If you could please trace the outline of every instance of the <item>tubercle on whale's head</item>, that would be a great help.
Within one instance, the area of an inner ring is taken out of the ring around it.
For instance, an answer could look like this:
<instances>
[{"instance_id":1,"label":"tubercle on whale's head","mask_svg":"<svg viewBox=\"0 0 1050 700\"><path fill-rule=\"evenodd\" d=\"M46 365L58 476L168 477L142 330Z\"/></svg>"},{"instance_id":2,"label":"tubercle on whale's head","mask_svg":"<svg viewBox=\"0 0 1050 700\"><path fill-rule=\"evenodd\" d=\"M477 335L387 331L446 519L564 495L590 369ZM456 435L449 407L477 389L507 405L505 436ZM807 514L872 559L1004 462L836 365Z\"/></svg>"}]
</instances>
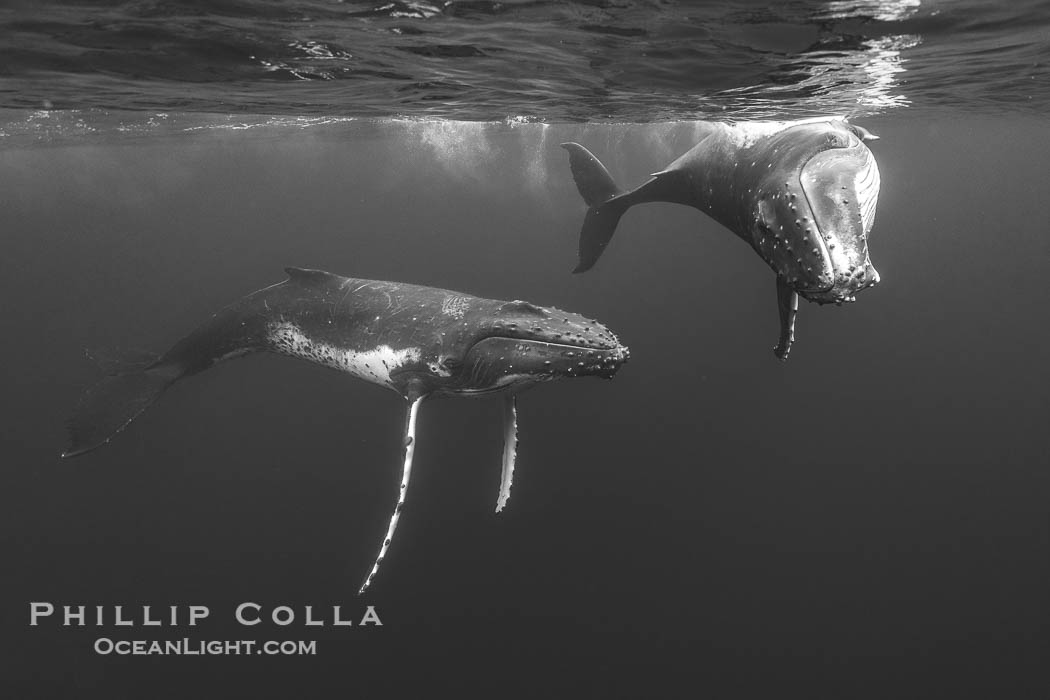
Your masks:
<instances>
[{"instance_id":1,"label":"tubercle on whale's head","mask_svg":"<svg viewBox=\"0 0 1050 700\"><path fill-rule=\"evenodd\" d=\"M568 377L591 376L611 378L629 358L629 351L608 328L598 322L573 313L520 301L495 302L493 307L467 314L462 325L469 331L458 334L440 365L447 375L436 393L475 395L523 388L539 382Z\"/></svg>"},{"instance_id":2,"label":"tubercle on whale's head","mask_svg":"<svg viewBox=\"0 0 1050 700\"><path fill-rule=\"evenodd\" d=\"M879 275L870 262L867 242L873 225L880 184L879 171L873 155L863 141L875 138L869 132L841 121L833 121L816 125L810 124L791 137L798 139L798 146L792 150L797 157L769 175L757 202L752 233L752 244L780 278L806 299L820 303L838 303L854 301L856 293L879 282Z\"/></svg>"}]
</instances>

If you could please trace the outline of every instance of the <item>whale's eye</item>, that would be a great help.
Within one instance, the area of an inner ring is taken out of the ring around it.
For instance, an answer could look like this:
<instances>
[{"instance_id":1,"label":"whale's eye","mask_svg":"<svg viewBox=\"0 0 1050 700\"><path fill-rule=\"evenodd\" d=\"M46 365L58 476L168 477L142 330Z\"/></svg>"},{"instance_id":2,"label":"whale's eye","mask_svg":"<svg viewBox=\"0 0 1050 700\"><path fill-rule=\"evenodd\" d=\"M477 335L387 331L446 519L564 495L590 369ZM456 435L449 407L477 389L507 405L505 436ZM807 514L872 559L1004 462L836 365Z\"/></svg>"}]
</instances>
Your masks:
<instances>
[{"instance_id":1,"label":"whale's eye","mask_svg":"<svg viewBox=\"0 0 1050 700\"><path fill-rule=\"evenodd\" d=\"M446 357L441 360L441 366L448 370L453 371L457 370L463 366L463 362L455 357Z\"/></svg>"}]
</instances>

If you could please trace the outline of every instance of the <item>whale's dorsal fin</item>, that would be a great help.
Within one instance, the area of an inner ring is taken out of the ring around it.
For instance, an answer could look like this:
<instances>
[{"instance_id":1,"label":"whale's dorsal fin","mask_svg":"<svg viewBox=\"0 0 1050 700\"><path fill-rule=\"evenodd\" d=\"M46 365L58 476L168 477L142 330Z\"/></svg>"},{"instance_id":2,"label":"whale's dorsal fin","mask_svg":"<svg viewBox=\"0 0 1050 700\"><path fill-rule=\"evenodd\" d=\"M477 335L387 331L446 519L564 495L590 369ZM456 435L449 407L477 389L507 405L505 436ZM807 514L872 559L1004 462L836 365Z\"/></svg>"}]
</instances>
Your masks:
<instances>
[{"instance_id":1,"label":"whale's dorsal fin","mask_svg":"<svg viewBox=\"0 0 1050 700\"><path fill-rule=\"evenodd\" d=\"M308 269L293 267L286 267L285 271L288 275L290 280L297 283L307 285L315 285L327 283L336 280L343 280L338 276L322 270Z\"/></svg>"}]
</instances>

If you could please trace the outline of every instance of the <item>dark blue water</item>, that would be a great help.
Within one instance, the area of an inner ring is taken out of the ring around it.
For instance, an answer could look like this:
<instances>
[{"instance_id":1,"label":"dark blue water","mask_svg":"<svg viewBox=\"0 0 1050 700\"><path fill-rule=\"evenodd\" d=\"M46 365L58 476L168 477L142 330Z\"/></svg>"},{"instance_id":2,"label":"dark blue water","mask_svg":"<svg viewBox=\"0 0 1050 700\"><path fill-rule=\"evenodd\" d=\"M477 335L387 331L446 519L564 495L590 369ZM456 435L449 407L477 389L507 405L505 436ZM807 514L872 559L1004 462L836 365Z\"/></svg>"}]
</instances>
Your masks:
<instances>
[{"instance_id":1,"label":"dark blue water","mask_svg":"<svg viewBox=\"0 0 1050 700\"><path fill-rule=\"evenodd\" d=\"M6 330L0 352L3 421L0 521L6 563L0 582L4 679L11 697L301 697L422 695L663 697L682 690L716 697L921 698L1043 697L1048 643L1050 566L1047 285L1045 87L1041 80L1040 4L992 11L975 3L842 4L482 3L418 4L183 2L27 4L4 13L0 155L0 295ZM607 323L632 350L632 360L610 383L587 378L543 385L520 396L518 473L508 510L494 515L502 438L498 400L445 400L423 403L410 498L380 576L364 600L354 594L371 563L398 490L403 403L389 391L284 357L252 356L181 382L107 447L63 462L64 419L105 369L89 357L163 350L224 304L281 279L288 264L353 276L413 282L572 309ZM883 282L841 309L802 303L791 360L774 360L777 320L772 275L748 247L698 211L662 203L632 209L595 270L572 276L582 205L560 142L587 144L625 186L636 184L695 143L699 93L733 116L793 116L837 108L883 138L872 144L883 185L869 250ZM809 27L872 38L915 35L887 83L840 80L819 69L776 83L776 66L798 63L848 72L864 47L806 51L784 38ZM212 616L199 627L29 627L29 602L90 606L208 605ZM316 657L124 657L93 652L95 639L318 640ZM238 626L232 612L243 601L360 615L376 605L382 628ZM424 82L439 72L472 87L447 93L429 87L392 102L400 77L354 77L338 57L312 64L291 41L316 41ZM584 79L620 87L598 94L570 86L568 58L590 66ZM477 46L486 56L407 50L444 45ZM644 64L628 59L659 44L669 50ZM521 73L550 81L530 95ZM878 104L861 102L875 84L884 87ZM232 35L255 38L234 52ZM733 27L749 41L724 39Z\"/></svg>"}]
</instances>

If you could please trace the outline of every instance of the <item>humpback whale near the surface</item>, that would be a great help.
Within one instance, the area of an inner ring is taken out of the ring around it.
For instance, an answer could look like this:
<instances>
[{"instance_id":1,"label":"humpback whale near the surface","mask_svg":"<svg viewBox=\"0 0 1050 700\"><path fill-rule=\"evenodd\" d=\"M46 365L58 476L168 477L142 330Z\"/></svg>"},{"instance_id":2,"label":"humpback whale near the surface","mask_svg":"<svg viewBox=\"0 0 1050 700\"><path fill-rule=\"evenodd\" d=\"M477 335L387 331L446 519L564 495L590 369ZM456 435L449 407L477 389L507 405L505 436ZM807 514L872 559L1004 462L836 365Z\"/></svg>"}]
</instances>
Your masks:
<instances>
[{"instance_id":1,"label":"humpback whale near the surface","mask_svg":"<svg viewBox=\"0 0 1050 700\"><path fill-rule=\"evenodd\" d=\"M605 326L579 315L520 301L489 300L446 290L399 283L347 278L322 271L287 268L288 280L254 292L221 310L152 363L136 371L110 376L86 393L69 425L72 444L63 457L81 455L111 440L175 381L210 368L221 361L261 350L304 359L392 389L408 401L403 472L398 500L376 561L359 592L364 592L372 581L390 545L404 503L414 455L416 419L422 399L433 396L475 396L504 393L504 449L497 513L506 505L512 482L516 448L516 393L536 383L563 377L592 376L611 378L627 360L630 353Z\"/></svg>"},{"instance_id":2,"label":"humpback whale near the surface","mask_svg":"<svg viewBox=\"0 0 1050 700\"><path fill-rule=\"evenodd\" d=\"M841 118L823 118L790 122L702 123L700 142L639 187L629 191L621 190L601 162L582 145L565 142L574 179L589 208L580 233L578 273L590 269L605 250L621 217L632 205L649 202L669 202L688 205L703 211L751 245L777 274L777 292L781 329L775 355L786 360L793 341L798 295L820 304L853 302L857 292L880 281L869 259L867 243L874 219L881 178L873 155L863 142L878 138Z\"/></svg>"}]
</instances>

